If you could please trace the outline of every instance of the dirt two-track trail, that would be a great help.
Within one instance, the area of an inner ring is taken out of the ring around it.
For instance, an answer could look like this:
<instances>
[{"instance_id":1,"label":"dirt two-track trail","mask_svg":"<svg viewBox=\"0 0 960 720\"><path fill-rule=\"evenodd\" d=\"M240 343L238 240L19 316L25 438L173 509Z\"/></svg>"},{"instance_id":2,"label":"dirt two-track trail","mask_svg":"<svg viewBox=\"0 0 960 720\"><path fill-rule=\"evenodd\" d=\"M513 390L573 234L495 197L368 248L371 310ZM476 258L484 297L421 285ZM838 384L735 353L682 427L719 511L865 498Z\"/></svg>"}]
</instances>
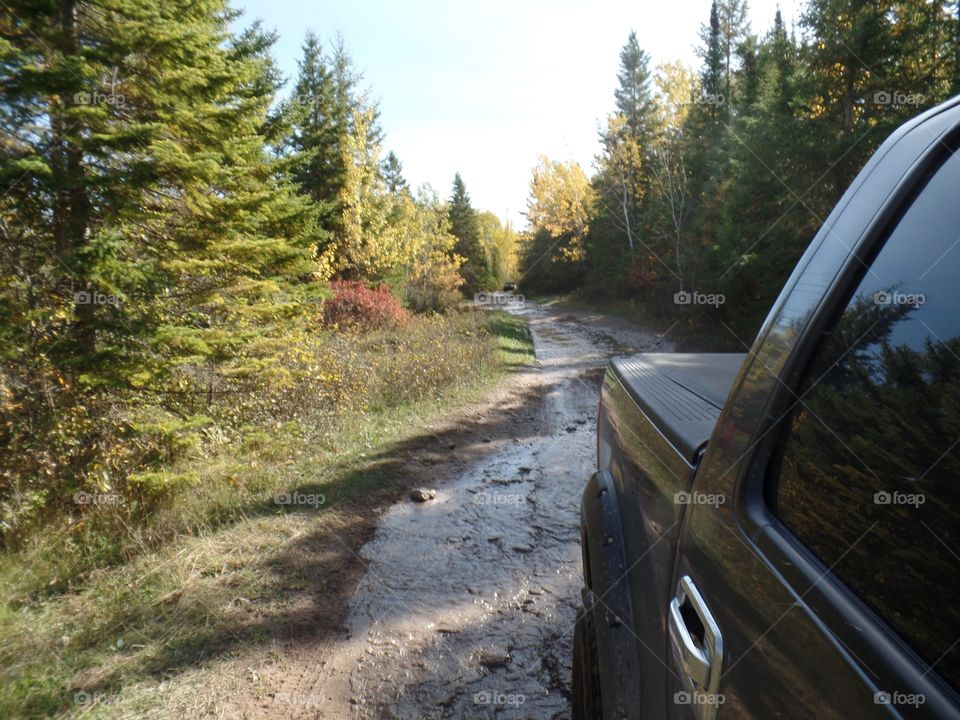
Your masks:
<instances>
[{"instance_id":1,"label":"dirt two-track trail","mask_svg":"<svg viewBox=\"0 0 960 720\"><path fill-rule=\"evenodd\" d=\"M579 600L581 569L578 517L582 487L595 466L595 420L603 365L613 355L665 348L661 339L620 321L588 313L568 314L531 304L511 310L529 320L538 362L513 375L471 421L477 426L465 442L479 447L475 453L458 444L445 452L469 456L444 477L426 476L437 497L421 504L407 499L383 513L373 539L359 553L367 569L351 600L345 633L314 662L298 663L274 691L271 706L288 718L569 718L572 632Z\"/></svg>"}]
</instances>

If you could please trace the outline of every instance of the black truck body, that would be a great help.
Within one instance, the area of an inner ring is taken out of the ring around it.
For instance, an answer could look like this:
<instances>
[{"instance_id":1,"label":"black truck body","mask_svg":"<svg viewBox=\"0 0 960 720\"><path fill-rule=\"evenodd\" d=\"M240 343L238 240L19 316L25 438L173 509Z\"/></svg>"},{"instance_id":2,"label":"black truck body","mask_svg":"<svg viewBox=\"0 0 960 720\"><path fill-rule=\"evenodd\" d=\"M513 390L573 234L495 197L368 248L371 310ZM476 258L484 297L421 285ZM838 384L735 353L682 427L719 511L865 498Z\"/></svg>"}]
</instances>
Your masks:
<instances>
[{"instance_id":1,"label":"black truck body","mask_svg":"<svg viewBox=\"0 0 960 720\"><path fill-rule=\"evenodd\" d=\"M574 641L574 716L605 718L733 718L782 719L960 718L960 463L953 460L960 452L960 154L960 97L909 121L886 140L855 179L804 253L752 344L743 354L644 354L611 360L603 381L598 419L598 470L587 484L582 498L583 606Z\"/></svg>"}]
</instances>

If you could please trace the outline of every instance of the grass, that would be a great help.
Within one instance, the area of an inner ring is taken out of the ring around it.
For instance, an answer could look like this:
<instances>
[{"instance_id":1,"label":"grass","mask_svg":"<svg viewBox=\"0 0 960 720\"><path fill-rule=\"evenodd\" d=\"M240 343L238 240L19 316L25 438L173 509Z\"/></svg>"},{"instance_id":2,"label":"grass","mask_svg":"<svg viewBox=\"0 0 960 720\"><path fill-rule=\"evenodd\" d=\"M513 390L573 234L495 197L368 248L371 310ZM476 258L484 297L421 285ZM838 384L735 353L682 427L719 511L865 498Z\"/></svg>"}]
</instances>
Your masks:
<instances>
[{"instance_id":1,"label":"grass","mask_svg":"<svg viewBox=\"0 0 960 720\"><path fill-rule=\"evenodd\" d=\"M504 313L496 313L493 317L491 324L491 330L496 338L501 359L504 367L511 367L536 362L536 357L529 328L522 318Z\"/></svg>"},{"instance_id":2,"label":"grass","mask_svg":"<svg viewBox=\"0 0 960 720\"><path fill-rule=\"evenodd\" d=\"M479 399L504 373L535 360L530 335L521 319L501 313L471 313L445 320L434 319L392 337L370 336L353 340L354 361L370 373L363 403L340 414L332 426L327 416L312 424L308 415L279 427L251 428L239 441L190 460L183 472L202 481L179 489L143 528L132 528L121 552L98 549L97 544L118 543L116 537L50 527L35 535L20 551L0 557L0 717L140 717L163 703L163 686L214 659L228 659L283 635L288 627L314 623L318 630L332 630L352 586L342 580L359 571L355 554L368 536L376 507L396 500L405 482L379 459L424 434L426 427L450 408ZM313 504L278 505L276 493L294 493ZM305 616L304 594L310 596L309 608L329 606L331 612L319 618ZM384 342L407 349L385 358ZM125 562L95 563L90 558L119 556ZM431 367L418 367L429 356Z\"/></svg>"}]
</instances>

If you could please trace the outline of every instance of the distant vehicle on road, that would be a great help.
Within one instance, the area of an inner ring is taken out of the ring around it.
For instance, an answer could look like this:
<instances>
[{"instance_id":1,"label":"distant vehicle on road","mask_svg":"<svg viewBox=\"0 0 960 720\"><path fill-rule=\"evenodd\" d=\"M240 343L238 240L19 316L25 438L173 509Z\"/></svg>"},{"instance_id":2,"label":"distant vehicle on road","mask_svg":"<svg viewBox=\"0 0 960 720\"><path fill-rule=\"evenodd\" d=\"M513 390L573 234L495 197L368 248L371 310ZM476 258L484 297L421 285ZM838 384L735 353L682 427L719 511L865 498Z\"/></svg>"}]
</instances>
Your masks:
<instances>
[{"instance_id":1,"label":"distant vehicle on road","mask_svg":"<svg viewBox=\"0 0 960 720\"><path fill-rule=\"evenodd\" d=\"M574 718L821 720L960 717L960 164L960 96L906 123L883 144L852 183L805 252L747 354L644 354L611 360L603 382L598 420L598 471L588 482L582 499L583 605L574 636Z\"/></svg>"},{"instance_id":2,"label":"distant vehicle on road","mask_svg":"<svg viewBox=\"0 0 960 720\"><path fill-rule=\"evenodd\" d=\"M516 283L512 282L506 282L503 287L503 292L515 292L517 288Z\"/></svg>"}]
</instances>

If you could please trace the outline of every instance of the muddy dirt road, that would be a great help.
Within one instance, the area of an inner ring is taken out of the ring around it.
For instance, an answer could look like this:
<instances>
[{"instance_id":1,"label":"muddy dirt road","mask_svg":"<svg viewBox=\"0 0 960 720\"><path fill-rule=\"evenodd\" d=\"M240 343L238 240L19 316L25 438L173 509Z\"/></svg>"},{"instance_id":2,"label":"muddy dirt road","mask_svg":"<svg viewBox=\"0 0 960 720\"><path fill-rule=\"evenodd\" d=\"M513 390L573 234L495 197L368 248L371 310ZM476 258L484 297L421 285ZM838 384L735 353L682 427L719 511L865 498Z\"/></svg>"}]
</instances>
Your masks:
<instances>
[{"instance_id":1,"label":"muddy dirt road","mask_svg":"<svg viewBox=\"0 0 960 720\"><path fill-rule=\"evenodd\" d=\"M478 439L491 445L479 460L460 463L458 473L430 486L438 495L424 504L408 500L391 508L382 517L375 536L360 552L368 569L351 603L347 635L326 658L320 676L300 677L288 694L319 699L310 715L328 718L569 718L572 629L579 600L580 572L578 513L581 489L595 463L595 415L602 369L607 357L661 347L659 338L603 316L560 313L530 304L514 311L528 318L540 364L518 374L502 392L502 406L488 406L487 413L503 413L515 430L506 437Z\"/></svg>"}]
</instances>

